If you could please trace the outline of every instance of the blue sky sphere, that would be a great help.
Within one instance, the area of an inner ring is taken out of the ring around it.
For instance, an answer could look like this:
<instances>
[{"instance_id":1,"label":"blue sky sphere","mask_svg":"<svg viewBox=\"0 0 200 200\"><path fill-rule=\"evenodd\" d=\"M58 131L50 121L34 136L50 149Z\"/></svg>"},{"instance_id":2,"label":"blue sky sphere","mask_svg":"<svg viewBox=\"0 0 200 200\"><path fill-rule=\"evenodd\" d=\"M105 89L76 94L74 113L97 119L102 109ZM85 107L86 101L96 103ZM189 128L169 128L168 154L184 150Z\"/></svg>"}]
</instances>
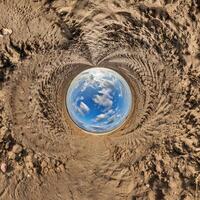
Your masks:
<instances>
[{"instance_id":1,"label":"blue sky sphere","mask_svg":"<svg viewBox=\"0 0 200 200\"><path fill-rule=\"evenodd\" d=\"M81 128L88 132L97 133L97 134L109 132L119 127L126 119L131 109L132 105L132 96L131 91L129 86L125 80L120 74L113 70L106 68L99 68L91 68L84 71L77 75L72 81L68 89L66 99L66 103L68 112L72 120Z\"/></svg>"}]
</instances>

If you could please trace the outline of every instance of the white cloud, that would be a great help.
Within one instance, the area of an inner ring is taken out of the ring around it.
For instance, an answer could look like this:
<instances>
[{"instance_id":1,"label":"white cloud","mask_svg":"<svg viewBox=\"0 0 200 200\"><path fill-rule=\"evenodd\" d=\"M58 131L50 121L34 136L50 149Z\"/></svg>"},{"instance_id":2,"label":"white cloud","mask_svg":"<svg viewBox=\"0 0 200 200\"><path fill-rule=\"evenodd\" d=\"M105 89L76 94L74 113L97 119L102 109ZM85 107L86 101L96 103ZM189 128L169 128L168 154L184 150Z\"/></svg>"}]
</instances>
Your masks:
<instances>
[{"instance_id":1,"label":"white cloud","mask_svg":"<svg viewBox=\"0 0 200 200\"><path fill-rule=\"evenodd\" d=\"M85 113L89 112L90 110L90 108L83 102L81 102L80 105L80 109Z\"/></svg>"},{"instance_id":2,"label":"white cloud","mask_svg":"<svg viewBox=\"0 0 200 200\"><path fill-rule=\"evenodd\" d=\"M106 125L113 123L116 118L116 116L114 115L110 117L106 123Z\"/></svg>"},{"instance_id":3,"label":"white cloud","mask_svg":"<svg viewBox=\"0 0 200 200\"><path fill-rule=\"evenodd\" d=\"M110 123L114 121L114 120L118 120L116 119L121 117L121 115L116 113L108 119L109 124Z\"/></svg>"},{"instance_id":4,"label":"white cloud","mask_svg":"<svg viewBox=\"0 0 200 200\"><path fill-rule=\"evenodd\" d=\"M77 102L81 100L82 102L84 99L84 97L82 96L78 96L75 100L75 104L79 103Z\"/></svg>"},{"instance_id":5,"label":"white cloud","mask_svg":"<svg viewBox=\"0 0 200 200\"><path fill-rule=\"evenodd\" d=\"M108 116L105 114L100 114L96 117L95 121L96 119L97 122L106 118Z\"/></svg>"},{"instance_id":6,"label":"white cloud","mask_svg":"<svg viewBox=\"0 0 200 200\"><path fill-rule=\"evenodd\" d=\"M109 88L102 88L102 90L101 90L97 93L102 94L106 96L111 99L112 99L112 96L109 94L113 91Z\"/></svg>"},{"instance_id":7,"label":"white cloud","mask_svg":"<svg viewBox=\"0 0 200 200\"><path fill-rule=\"evenodd\" d=\"M78 112L82 115L84 115L83 111L74 103L73 104L75 111L76 112Z\"/></svg>"},{"instance_id":8,"label":"white cloud","mask_svg":"<svg viewBox=\"0 0 200 200\"><path fill-rule=\"evenodd\" d=\"M96 82L95 78L93 74L90 74L88 79L88 76L87 79L86 79L81 87L81 92L84 92L88 87L95 88L95 87L97 83L97 80Z\"/></svg>"},{"instance_id":9,"label":"white cloud","mask_svg":"<svg viewBox=\"0 0 200 200\"><path fill-rule=\"evenodd\" d=\"M113 114L114 112L111 108L108 112L104 113L102 113L96 116L95 121L96 122L98 122L108 117L108 116Z\"/></svg>"},{"instance_id":10,"label":"white cloud","mask_svg":"<svg viewBox=\"0 0 200 200\"><path fill-rule=\"evenodd\" d=\"M103 79L101 83L100 81L100 86L106 88L110 88L114 87L115 84L115 80L113 79L111 80Z\"/></svg>"},{"instance_id":11,"label":"white cloud","mask_svg":"<svg viewBox=\"0 0 200 200\"><path fill-rule=\"evenodd\" d=\"M120 88L119 97L122 97L122 86L120 84Z\"/></svg>"},{"instance_id":12,"label":"white cloud","mask_svg":"<svg viewBox=\"0 0 200 200\"><path fill-rule=\"evenodd\" d=\"M113 91L109 88L104 88L98 92L99 94L94 96L93 101L97 104L98 104L102 106L109 107L111 107L113 103L112 98L113 97L109 94Z\"/></svg>"},{"instance_id":13,"label":"white cloud","mask_svg":"<svg viewBox=\"0 0 200 200\"><path fill-rule=\"evenodd\" d=\"M79 100L83 100L85 98L81 96L80 98L79 96L73 104L73 106L76 112L78 112L82 115L84 115L86 113L90 111L90 109L85 103L81 101L79 107L77 104Z\"/></svg>"},{"instance_id":14,"label":"white cloud","mask_svg":"<svg viewBox=\"0 0 200 200\"><path fill-rule=\"evenodd\" d=\"M113 101L107 97L107 95L95 95L95 99L94 97L93 100L96 104L102 105L100 106L111 107L113 103Z\"/></svg>"},{"instance_id":15,"label":"white cloud","mask_svg":"<svg viewBox=\"0 0 200 200\"><path fill-rule=\"evenodd\" d=\"M122 117L121 114L117 113L116 112L112 110L112 112L109 111L111 115L109 115L107 120L104 122L103 123L104 125L108 125L113 123L114 121L114 123L120 119Z\"/></svg>"},{"instance_id":16,"label":"white cloud","mask_svg":"<svg viewBox=\"0 0 200 200\"><path fill-rule=\"evenodd\" d=\"M91 131L96 131L94 132L99 131L104 131L105 129L105 127L96 125L91 125L90 127Z\"/></svg>"}]
</instances>

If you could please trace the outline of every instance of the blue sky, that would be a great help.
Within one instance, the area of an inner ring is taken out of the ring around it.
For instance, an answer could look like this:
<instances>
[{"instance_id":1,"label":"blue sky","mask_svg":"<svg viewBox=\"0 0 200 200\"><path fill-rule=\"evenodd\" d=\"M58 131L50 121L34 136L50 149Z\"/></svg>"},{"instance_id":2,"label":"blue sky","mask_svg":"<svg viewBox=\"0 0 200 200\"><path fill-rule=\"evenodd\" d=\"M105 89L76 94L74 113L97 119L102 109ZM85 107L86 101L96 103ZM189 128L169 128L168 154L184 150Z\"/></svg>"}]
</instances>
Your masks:
<instances>
[{"instance_id":1,"label":"blue sky","mask_svg":"<svg viewBox=\"0 0 200 200\"><path fill-rule=\"evenodd\" d=\"M124 121L128 114L131 108L132 102L132 97L130 89L128 85L124 79L120 75L114 71L106 68L91 68L80 73L72 82L68 90L67 97L67 107L71 117L74 122L79 126L88 131L93 132L106 132L116 128Z\"/></svg>"}]
</instances>

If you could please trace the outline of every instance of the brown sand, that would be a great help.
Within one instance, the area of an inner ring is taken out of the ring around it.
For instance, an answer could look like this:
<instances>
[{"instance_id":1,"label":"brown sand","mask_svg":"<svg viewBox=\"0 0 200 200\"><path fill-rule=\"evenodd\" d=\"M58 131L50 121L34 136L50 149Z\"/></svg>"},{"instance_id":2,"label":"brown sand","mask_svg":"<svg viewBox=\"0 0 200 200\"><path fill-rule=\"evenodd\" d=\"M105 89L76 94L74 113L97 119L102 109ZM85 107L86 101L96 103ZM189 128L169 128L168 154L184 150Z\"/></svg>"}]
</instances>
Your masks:
<instances>
[{"instance_id":1,"label":"brown sand","mask_svg":"<svg viewBox=\"0 0 200 200\"><path fill-rule=\"evenodd\" d=\"M181 200L200 199L200 0L68 0L0 0L0 167L0 199L5 200L137 200L163 200ZM66 113L63 98L70 80L81 70L92 66L110 67L118 71L126 77L130 84L136 100L134 110L125 124L118 130L111 134L103 136L94 136L84 133L73 124Z\"/></svg>"}]
</instances>

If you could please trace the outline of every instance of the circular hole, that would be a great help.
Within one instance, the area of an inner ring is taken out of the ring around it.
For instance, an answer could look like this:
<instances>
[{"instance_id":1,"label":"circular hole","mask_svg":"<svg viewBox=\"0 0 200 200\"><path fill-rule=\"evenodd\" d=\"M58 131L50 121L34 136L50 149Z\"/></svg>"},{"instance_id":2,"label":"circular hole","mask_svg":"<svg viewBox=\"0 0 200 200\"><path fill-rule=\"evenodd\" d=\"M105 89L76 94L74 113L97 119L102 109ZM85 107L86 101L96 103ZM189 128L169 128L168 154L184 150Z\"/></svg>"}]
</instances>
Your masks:
<instances>
[{"instance_id":1,"label":"circular hole","mask_svg":"<svg viewBox=\"0 0 200 200\"><path fill-rule=\"evenodd\" d=\"M74 78L69 86L66 97L66 104L68 113L74 123L80 128L84 130L89 133L98 134L108 133L113 131L120 127L124 123L128 116L132 108L132 93L130 88L128 84L124 78L120 74L113 70L106 68L95 67L83 71Z\"/></svg>"}]
</instances>

